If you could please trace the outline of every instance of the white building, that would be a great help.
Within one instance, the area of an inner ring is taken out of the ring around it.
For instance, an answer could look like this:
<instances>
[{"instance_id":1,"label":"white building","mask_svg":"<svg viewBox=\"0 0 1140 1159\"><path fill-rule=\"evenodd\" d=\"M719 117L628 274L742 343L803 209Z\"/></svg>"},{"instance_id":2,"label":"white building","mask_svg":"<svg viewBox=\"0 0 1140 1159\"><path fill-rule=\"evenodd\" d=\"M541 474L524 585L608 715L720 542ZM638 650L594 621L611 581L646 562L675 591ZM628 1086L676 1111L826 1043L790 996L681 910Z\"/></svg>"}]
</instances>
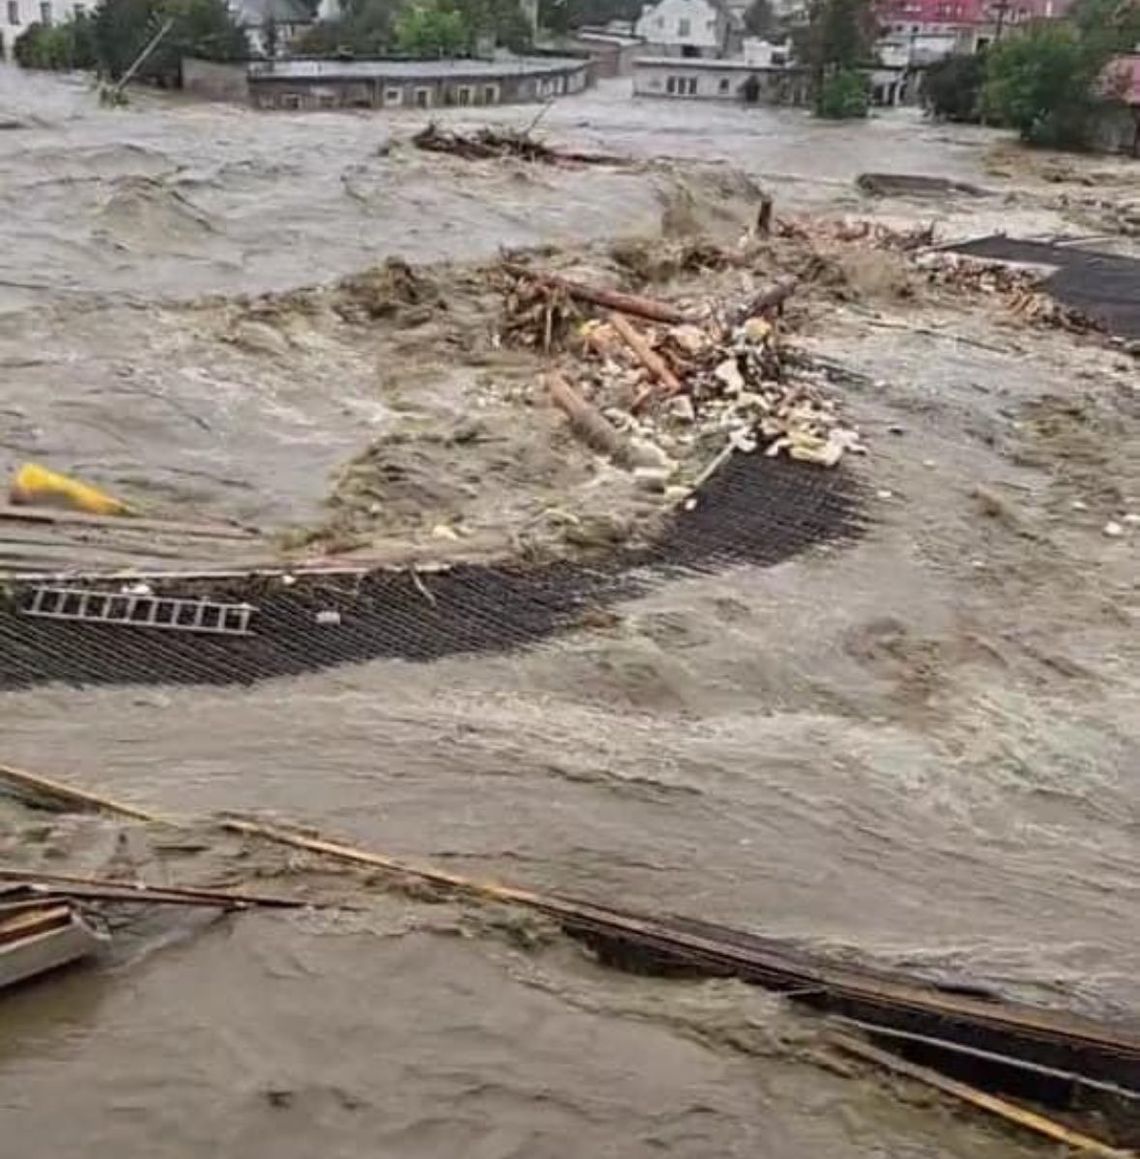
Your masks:
<instances>
[{"instance_id":1,"label":"white building","mask_svg":"<svg viewBox=\"0 0 1140 1159\"><path fill-rule=\"evenodd\" d=\"M3 36L4 56L11 60L15 40L32 24L50 24L66 19L71 15L94 10L94 0L87 3L76 0L0 0L0 13L3 17L0 32Z\"/></svg>"},{"instance_id":2,"label":"white building","mask_svg":"<svg viewBox=\"0 0 1140 1159\"><path fill-rule=\"evenodd\" d=\"M732 55L739 48L740 32L737 22L723 5L715 0L659 0L658 4L645 7L635 27L635 32L646 44L646 53L655 57L675 57L715 59Z\"/></svg>"},{"instance_id":3,"label":"white building","mask_svg":"<svg viewBox=\"0 0 1140 1159\"><path fill-rule=\"evenodd\" d=\"M762 68L775 68L791 63L793 53L790 41L778 44L759 38L745 37L742 46L742 58L747 64Z\"/></svg>"},{"instance_id":4,"label":"white building","mask_svg":"<svg viewBox=\"0 0 1140 1159\"><path fill-rule=\"evenodd\" d=\"M633 65L634 93L638 97L679 98L739 103L749 105L798 105L806 101L809 85L808 70L783 66L761 66L748 63L742 59L712 59L669 57L641 57Z\"/></svg>"},{"instance_id":5,"label":"white building","mask_svg":"<svg viewBox=\"0 0 1140 1159\"><path fill-rule=\"evenodd\" d=\"M302 0L227 0L227 5L233 18L245 28L252 53L256 56L268 55L269 27L273 26L277 53L281 53L289 43L312 25L313 19Z\"/></svg>"}]
</instances>

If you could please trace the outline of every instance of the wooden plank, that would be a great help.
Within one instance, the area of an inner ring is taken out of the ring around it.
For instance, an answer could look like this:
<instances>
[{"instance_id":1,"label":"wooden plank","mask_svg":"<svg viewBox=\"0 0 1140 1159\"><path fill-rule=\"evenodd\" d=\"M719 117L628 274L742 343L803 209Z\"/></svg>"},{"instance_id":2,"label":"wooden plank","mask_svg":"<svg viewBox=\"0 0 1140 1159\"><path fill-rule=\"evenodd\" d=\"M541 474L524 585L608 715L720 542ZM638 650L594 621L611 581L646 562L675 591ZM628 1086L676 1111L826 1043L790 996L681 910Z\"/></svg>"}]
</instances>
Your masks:
<instances>
[{"instance_id":1,"label":"wooden plank","mask_svg":"<svg viewBox=\"0 0 1140 1159\"><path fill-rule=\"evenodd\" d=\"M136 820L147 821L158 821L157 817L144 811L103 796L75 789L60 782L7 765L0 764L0 780L5 781L21 790L71 804L83 811L97 811L113 813Z\"/></svg>"},{"instance_id":2,"label":"wooden plank","mask_svg":"<svg viewBox=\"0 0 1140 1159\"><path fill-rule=\"evenodd\" d=\"M747 933L696 921L661 919L555 895L546 895L410 864L384 855L282 829L239 820L225 820L224 828L409 877L472 896L527 906L559 920L566 932L591 943L617 964L629 958L719 976L729 976L789 994L794 1000L822 1010L902 1030L925 1032L937 1028L939 1037L1020 1057L1045 1066L1060 1067L1093 1079L1113 1081L1127 1090L1140 1091L1140 1038L1110 1026L1061 1012L951 993L897 975L836 965L819 958L783 948Z\"/></svg>"},{"instance_id":3,"label":"wooden plank","mask_svg":"<svg viewBox=\"0 0 1140 1159\"><path fill-rule=\"evenodd\" d=\"M1102 1159L1136 1159L1133 1152L1114 1148L1097 1139L1071 1129L1045 1116L924 1067L909 1062L893 1054L846 1035L832 1033L827 1040L844 1052L924 1084L968 1103L977 1108L1000 1117L1006 1121L1085 1154L1098 1156Z\"/></svg>"},{"instance_id":4,"label":"wooden plank","mask_svg":"<svg viewBox=\"0 0 1140 1159\"><path fill-rule=\"evenodd\" d=\"M54 904L45 902L38 910L21 913L0 922L0 946L69 923L72 909L66 904Z\"/></svg>"},{"instance_id":5,"label":"wooden plank","mask_svg":"<svg viewBox=\"0 0 1140 1159\"><path fill-rule=\"evenodd\" d=\"M249 540L257 537L257 532L233 525L187 522L130 516L107 516L50 508L42 508L6 503L0 505L0 518L19 522L66 526L70 525L144 534L166 534L194 537L240 540Z\"/></svg>"},{"instance_id":6,"label":"wooden plank","mask_svg":"<svg viewBox=\"0 0 1140 1159\"><path fill-rule=\"evenodd\" d=\"M0 868L0 881L24 883L66 896L80 896L105 900L148 901L171 903L181 902L240 907L286 908L352 908L343 906L329 907L327 903L312 902L298 898L194 887L154 885L70 874L39 872L35 870Z\"/></svg>"}]
</instances>

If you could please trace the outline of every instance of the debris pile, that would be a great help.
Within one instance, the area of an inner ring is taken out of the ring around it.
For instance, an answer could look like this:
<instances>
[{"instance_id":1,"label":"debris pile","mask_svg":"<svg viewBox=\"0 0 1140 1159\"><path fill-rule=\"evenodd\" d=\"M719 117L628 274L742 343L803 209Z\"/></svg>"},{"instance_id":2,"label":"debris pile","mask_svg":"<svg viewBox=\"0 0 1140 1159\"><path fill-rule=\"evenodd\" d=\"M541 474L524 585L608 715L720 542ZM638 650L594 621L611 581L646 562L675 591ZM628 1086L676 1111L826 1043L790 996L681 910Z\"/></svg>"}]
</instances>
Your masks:
<instances>
[{"instance_id":1,"label":"debris pile","mask_svg":"<svg viewBox=\"0 0 1140 1159\"><path fill-rule=\"evenodd\" d=\"M815 243L840 243L865 242L877 249L905 252L914 252L932 246L934 239L934 223L907 229L897 229L882 222L860 218L843 218L839 219L800 217L781 217L776 223L775 231L777 236Z\"/></svg>"},{"instance_id":2,"label":"debris pile","mask_svg":"<svg viewBox=\"0 0 1140 1159\"><path fill-rule=\"evenodd\" d=\"M784 279L739 303L710 303L691 313L655 300L633 296L510 265L504 272L504 318L499 338L548 352L565 351L570 357L546 379L553 402L562 409L583 441L670 498L686 496L694 480L685 467L713 444L718 450L716 464L734 451L778 455L833 468L846 453L864 451L856 430L843 421L833 400L824 397L807 375L794 376L781 353L777 324L785 301L795 290L795 281Z\"/></svg>"},{"instance_id":3,"label":"debris pile","mask_svg":"<svg viewBox=\"0 0 1140 1159\"><path fill-rule=\"evenodd\" d=\"M412 143L423 151L451 154L466 160L501 159L511 157L529 162L555 165L580 164L620 165L626 163L623 158L611 155L561 150L547 145L536 139L528 131L502 130L484 127L471 134L449 131L440 127L433 121L412 137Z\"/></svg>"},{"instance_id":4,"label":"debris pile","mask_svg":"<svg viewBox=\"0 0 1140 1159\"><path fill-rule=\"evenodd\" d=\"M1034 270L945 251L932 251L915 257L914 265L924 272L930 284L999 297L1010 312L1026 321L1059 328L1082 334L1102 330L1100 324L1082 312L1058 301L1044 289L1042 275Z\"/></svg>"}]
</instances>

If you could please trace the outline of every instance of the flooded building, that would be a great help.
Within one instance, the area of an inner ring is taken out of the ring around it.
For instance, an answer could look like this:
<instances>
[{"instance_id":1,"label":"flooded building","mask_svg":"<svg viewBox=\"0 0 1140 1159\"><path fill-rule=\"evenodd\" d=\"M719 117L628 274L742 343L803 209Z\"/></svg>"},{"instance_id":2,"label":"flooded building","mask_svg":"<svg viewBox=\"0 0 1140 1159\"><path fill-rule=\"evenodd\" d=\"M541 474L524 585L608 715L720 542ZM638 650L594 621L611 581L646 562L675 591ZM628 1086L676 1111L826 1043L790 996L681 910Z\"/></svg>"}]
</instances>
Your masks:
<instances>
[{"instance_id":1,"label":"flooded building","mask_svg":"<svg viewBox=\"0 0 1140 1159\"><path fill-rule=\"evenodd\" d=\"M767 66L754 64L742 59L692 59L661 57L644 57L634 62L634 92L636 96L728 101L750 104L801 104L806 102L810 79L807 70L791 66Z\"/></svg>"},{"instance_id":2,"label":"flooded building","mask_svg":"<svg viewBox=\"0 0 1140 1159\"><path fill-rule=\"evenodd\" d=\"M295 60L255 62L248 67L249 100L259 108L296 109L333 108L423 108L490 105L541 100L582 91L590 81L590 61L583 57L531 57L491 59L400 60Z\"/></svg>"}]
</instances>

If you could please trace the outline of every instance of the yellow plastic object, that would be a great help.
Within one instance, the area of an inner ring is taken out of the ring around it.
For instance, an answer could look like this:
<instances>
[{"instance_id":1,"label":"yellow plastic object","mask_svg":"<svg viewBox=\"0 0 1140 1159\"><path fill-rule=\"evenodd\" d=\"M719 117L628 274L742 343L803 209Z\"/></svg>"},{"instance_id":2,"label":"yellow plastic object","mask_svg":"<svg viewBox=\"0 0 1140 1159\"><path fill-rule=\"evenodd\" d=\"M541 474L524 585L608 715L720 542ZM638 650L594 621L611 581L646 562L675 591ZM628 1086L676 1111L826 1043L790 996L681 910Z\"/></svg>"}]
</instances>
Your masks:
<instances>
[{"instance_id":1,"label":"yellow plastic object","mask_svg":"<svg viewBox=\"0 0 1140 1159\"><path fill-rule=\"evenodd\" d=\"M61 508L98 515L120 516L132 513L126 504L86 484L33 463L21 466L12 480L10 491L10 502L17 505Z\"/></svg>"}]
</instances>

